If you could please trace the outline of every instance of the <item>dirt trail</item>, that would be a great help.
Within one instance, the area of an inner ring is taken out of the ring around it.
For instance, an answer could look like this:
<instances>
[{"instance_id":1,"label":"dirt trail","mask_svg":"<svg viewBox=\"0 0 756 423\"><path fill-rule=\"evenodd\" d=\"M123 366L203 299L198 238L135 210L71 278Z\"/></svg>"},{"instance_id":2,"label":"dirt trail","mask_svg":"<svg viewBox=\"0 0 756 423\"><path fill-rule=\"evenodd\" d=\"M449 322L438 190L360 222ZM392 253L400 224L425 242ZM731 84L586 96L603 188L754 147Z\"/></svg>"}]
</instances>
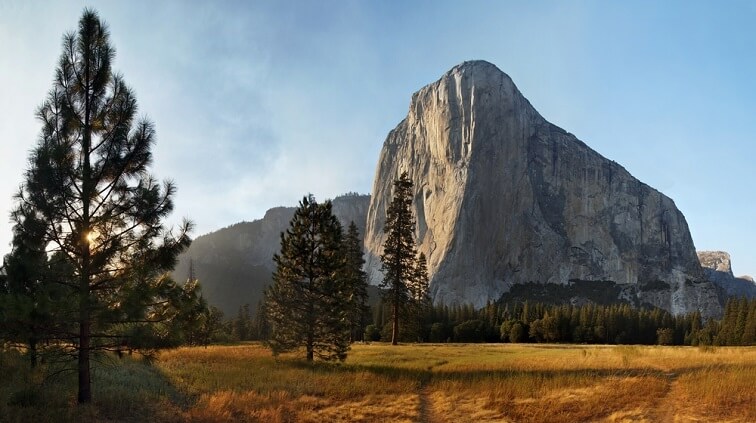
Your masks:
<instances>
[{"instance_id":1,"label":"dirt trail","mask_svg":"<svg viewBox=\"0 0 756 423\"><path fill-rule=\"evenodd\" d=\"M420 379L418 395L419 396L418 415L418 421L421 423L439 423L447 421L434 412L430 397L430 390L428 386L433 377L433 366L428 366L427 371Z\"/></svg>"},{"instance_id":2,"label":"dirt trail","mask_svg":"<svg viewBox=\"0 0 756 423\"><path fill-rule=\"evenodd\" d=\"M668 372L664 374L664 376L667 382L667 387L666 394L657 402L655 411L654 420L660 422L674 422L677 411L677 401L675 401L674 393L677 384L677 380L680 375L679 373L672 372Z\"/></svg>"},{"instance_id":3,"label":"dirt trail","mask_svg":"<svg viewBox=\"0 0 756 423\"><path fill-rule=\"evenodd\" d=\"M440 421L435 418L429 399L429 394L427 386L421 386L419 393L418 392L419 398L418 415L420 423L435 423Z\"/></svg>"}]
</instances>

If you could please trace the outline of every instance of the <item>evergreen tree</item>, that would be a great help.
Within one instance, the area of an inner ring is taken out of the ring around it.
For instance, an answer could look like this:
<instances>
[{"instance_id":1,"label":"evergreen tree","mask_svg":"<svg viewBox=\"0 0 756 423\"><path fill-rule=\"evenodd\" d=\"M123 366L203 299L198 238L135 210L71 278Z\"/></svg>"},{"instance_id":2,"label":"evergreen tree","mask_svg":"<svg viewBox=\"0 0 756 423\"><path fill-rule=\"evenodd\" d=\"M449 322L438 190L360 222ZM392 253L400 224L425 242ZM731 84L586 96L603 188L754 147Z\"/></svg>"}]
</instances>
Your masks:
<instances>
[{"instance_id":1,"label":"evergreen tree","mask_svg":"<svg viewBox=\"0 0 756 423\"><path fill-rule=\"evenodd\" d=\"M363 269L364 262L362 245L362 241L357 227L354 222L350 222L343 244L344 248L345 264L343 276L346 291L345 294L349 300L349 318L351 326L351 341L361 340L370 315L370 309L367 303L368 299L367 286L368 288L367 276Z\"/></svg>"},{"instance_id":2,"label":"evergreen tree","mask_svg":"<svg viewBox=\"0 0 756 423\"><path fill-rule=\"evenodd\" d=\"M244 304L243 306L239 306L237 317L233 323L233 333L235 337L238 341L246 341L250 339L252 327L252 321L251 317L249 304Z\"/></svg>"},{"instance_id":3,"label":"evergreen tree","mask_svg":"<svg viewBox=\"0 0 756 423\"><path fill-rule=\"evenodd\" d=\"M350 303L343 278L345 263L343 252L341 225L333 215L331 203L318 204L311 195L303 198L290 223L290 227L281 236L281 251L273 257L276 267L273 277L273 283L266 291L266 302L271 333L268 343L274 355L305 346L307 360L312 361L315 356L324 360L345 360L349 346L350 328L349 315Z\"/></svg>"},{"instance_id":4,"label":"evergreen tree","mask_svg":"<svg viewBox=\"0 0 756 423\"><path fill-rule=\"evenodd\" d=\"M194 272L190 272L190 278L183 286L179 287L177 292L178 298L171 303L178 305L176 312L172 319L174 326L173 332L177 337L179 343L185 343L191 345L207 345L208 341L207 332L208 319L210 318L210 309L207 302L202 295L200 282L194 276Z\"/></svg>"},{"instance_id":5,"label":"evergreen tree","mask_svg":"<svg viewBox=\"0 0 756 423\"><path fill-rule=\"evenodd\" d=\"M48 264L45 236L45 225L29 207L20 206L12 213L11 218L15 223L13 230L12 252L4 258L4 270L7 274L0 306L6 311L0 323L0 338L10 342L23 341L28 351L31 367L37 367L38 344L54 332L54 311L62 306L59 300L63 297L60 287L51 283L54 276Z\"/></svg>"},{"instance_id":6,"label":"evergreen tree","mask_svg":"<svg viewBox=\"0 0 756 423\"><path fill-rule=\"evenodd\" d=\"M224 316L222 311L217 307L213 306L209 306L205 303L196 320L192 321L190 325L184 329L186 333L186 343L193 345L201 345L206 346L212 343L230 340L230 334L226 333L224 325ZM196 308L190 307L191 310Z\"/></svg>"},{"instance_id":7,"label":"evergreen tree","mask_svg":"<svg viewBox=\"0 0 756 423\"><path fill-rule=\"evenodd\" d=\"M657 331L657 343L660 345L673 345L674 333L673 329L669 328L658 328Z\"/></svg>"},{"instance_id":8,"label":"evergreen tree","mask_svg":"<svg viewBox=\"0 0 756 423\"><path fill-rule=\"evenodd\" d=\"M748 307L748 301L744 296L737 301L737 310L735 323L734 328L732 334L732 338L729 340L728 345L742 345L741 343L745 331L745 327L747 323Z\"/></svg>"},{"instance_id":9,"label":"evergreen tree","mask_svg":"<svg viewBox=\"0 0 756 423\"><path fill-rule=\"evenodd\" d=\"M130 321L154 321L151 317L161 306L155 306L154 296L165 293L165 273L173 269L177 256L190 242L187 234L191 225L185 221L177 237L164 229L161 222L173 209L174 184L167 182L162 185L150 175L151 149L155 136L154 125L146 119L136 120L137 106L136 99L121 77L110 69L115 50L110 45L108 30L94 11L84 10L77 32L64 35L62 52L52 88L37 114L42 124L40 140L31 153L30 164L17 199L19 207L32 209L45 225L45 240L49 252L60 255L70 266L71 274L56 281L73 291L72 297L76 302L75 313L66 318L76 324L68 337L72 355L77 357L79 403L91 402L90 356L93 350L114 348L114 329Z\"/></svg>"},{"instance_id":10,"label":"evergreen tree","mask_svg":"<svg viewBox=\"0 0 756 423\"><path fill-rule=\"evenodd\" d=\"M749 309L744 329L743 335L741 341L741 345L756 345L756 299L752 299L749 303Z\"/></svg>"},{"instance_id":11,"label":"evergreen tree","mask_svg":"<svg viewBox=\"0 0 756 423\"><path fill-rule=\"evenodd\" d=\"M518 343L522 342L525 338L525 332L528 330L523 322L519 321L515 321L511 326L509 334L509 338L510 342L514 343Z\"/></svg>"},{"instance_id":12,"label":"evergreen tree","mask_svg":"<svg viewBox=\"0 0 756 423\"><path fill-rule=\"evenodd\" d=\"M466 343L471 342L484 342L485 338L485 324L483 321L475 319L476 320L467 320L453 327L454 341Z\"/></svg>"},{"instance_id":13,"label":"evergreen tree","mask_svg":"<svg viewBox=\"0 0 756 423\"><path fill-rule=\"evenodd\" d=\"M432 311L432 304L429 295L429 280L426 257L424 253L420 253L415 264L414 272L410 287L412 315L414 318L417 329L418 341L422 342L425 338L422 334L423 330L423 320L428 313Z\"/></svg>"},{"instance_id":14,"label":"evergreen tree","mask_svg":"<svg viewBox=\"0 0 756 423\"><path fill-rule=\"evenodd\" d=\"M392 334L391 339L392 345L397 345L399 337L400 321L402 315L406 310L412 298L411 284L415 276L415 264L416 250L414 237L415 223L411 210L412 204L412 189L413 185L405 171L394 183L394 189L393 198L387 212L386 222L384 230L388 235L384 244L384 251L381 257L384 279L380 286L384 289L385 301L391 305Z\"/></svg>"},{"instance_id":15,"label":"evergreen tree","mask_svg":"<svg viewBox=\"0 0 756 423\"><path fill-rule=\"evenodd\" d=\"M738 304L736 299L730 298L726 303L724 313L719 325L719 330L714 340L714 344L723 346L728 345L733 345L736 338L735 332L735 328L738 318Z\"/></svg>"},{"instance_id":16,"label":"evergreen tree","mask_svg":"<svg viewBox=\"0 0 756 423\"><path fill-rule=\"evenodd\" d=\"M266 303L261 299L258 303L255 311L255 315L252 321L252 326L253 338L262 341L268 341L270 334L270 327L267 316L268 313Z\"/></svg>"}]
</instances>

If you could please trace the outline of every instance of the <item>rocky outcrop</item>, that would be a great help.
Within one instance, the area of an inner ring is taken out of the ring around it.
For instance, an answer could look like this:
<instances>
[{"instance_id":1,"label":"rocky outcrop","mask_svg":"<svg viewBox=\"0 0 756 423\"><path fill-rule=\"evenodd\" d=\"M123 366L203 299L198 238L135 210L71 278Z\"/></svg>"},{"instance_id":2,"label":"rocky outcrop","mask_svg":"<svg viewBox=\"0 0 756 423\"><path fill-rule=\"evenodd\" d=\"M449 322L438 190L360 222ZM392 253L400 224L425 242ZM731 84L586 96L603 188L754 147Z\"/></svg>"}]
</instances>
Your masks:
<instances>
[{"instance_id":1,"label":"rocky outcrop","mask_svg":"<svg viewBox=\"0 0 756 423\"><path fill-rule=\"evenodd\" d=\"M730 255L726 252L720 251L700 251L696 253L708 279L718 287L725 297L739 297L756 298L756 284L751 276L745 276L735 277L732 271Z\"/></svg>"},{"instance_id":2,"label":"rocky outcrop","mask_svg":"<svg viewBox=\"0 0 756 423\"><path fill-rule=\"evenodd\" d=\"M242 222L196 238L188 249L179 258L179 262L174 273L176 280L182 281L188 278L190 259L193 264L195 275L202 285L204 295L210 304L221 308L227 315L235 313L240 305L249 303L254 309L265 288L270 283L274 265L272 256L280 250L280 234L287 228L295 210L295 207L277 207L268 210L262 219L249 222ZM360 234L364 234L367 210L369 203L369 195L347 194L332 200L334 214L345 228L353 220L358 227Z\"/></svg>"},{"instance_id":3,"label":"rocky outcrop","mask_svg":"<svg viewBox=\"0 0 756 423\"><path fill-rule=\"evenodd\" d=\"M417 221L416 235L420 251L426 253L431 279L431 295L436 302L483 304L500 298L516 285L531 283L569 286L601 281L617 289L618 299L635 304L657 306L678 314L698 309L708 316L722 313L714 287L703 275L684 216L671 199L633 177L620 165L601 156L571 134L550 123L540 116L507 75L488 62L476 61L461 64L412 96L408 116L388 135L379 158L368 215L365 244L368 273L372 283L381 282L380 260L386 211L392 195L392 182L406 170L415 186L414 211Z\"/></svg>"}]
</instances>

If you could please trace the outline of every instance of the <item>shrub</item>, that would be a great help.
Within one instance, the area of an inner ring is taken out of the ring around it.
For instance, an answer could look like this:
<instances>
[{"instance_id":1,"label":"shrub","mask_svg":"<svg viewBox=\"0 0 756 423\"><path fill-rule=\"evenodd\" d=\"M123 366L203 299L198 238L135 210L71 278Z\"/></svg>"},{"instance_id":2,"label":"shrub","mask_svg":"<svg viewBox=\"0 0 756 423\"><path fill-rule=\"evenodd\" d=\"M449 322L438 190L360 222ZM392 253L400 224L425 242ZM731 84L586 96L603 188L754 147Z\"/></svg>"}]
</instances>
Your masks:
<instances>
[{"instance_id":1,"label":"shrub","mask_svg":"<svg viewBox=\"0 0 756 423\"><path fill-rule=\"evenodd\" d=\"M430 332L429 341L436 343L445 342L449 338L448 331L444 324L438 322L431 324Z\"/></svg>"},{"instance_id":2,"label":"shrub","mask_svg":"<svg viewBox=\"0 0 756 423\"><path fill-rule=\"evenodd\" d=\"M674 330L670 328L661 328L657 330L657 343L660 345L672 345L674 342Z\"/></svg>"},{"instance_id":3,"label":"shrub","mask_svg":"<svg viewBox=\"0 0 756 423\"><path fill-rule=\"evenodd\" d=\"M480 320L469 320L455 326L453 330L455 342L483 342L485 339L486 330L485 323Z\"/></svg>"},{"instance_id":4,"label":"shrub","mask_svg":"<svg viewBox=\"0 0 756 423\"><path fill-rule=\"evenodd\" d=\"M510 342L514 343L518 343L523 342L525 337L526 329L522 322L517 321L512 324L509 334L509 338Z\"/></svg>"},{"instance_id":5,"label":"shrub","mask_svg":"<svg viewBox=\"0 0 756 423\"><path fill-rule=\"evenodd\" d=\"M381 339L381 333L377 327L377 326L372 324L367 326L366 327L364 333L364 340L367 341L380 341Z\"/></svg>"}]
</instances>

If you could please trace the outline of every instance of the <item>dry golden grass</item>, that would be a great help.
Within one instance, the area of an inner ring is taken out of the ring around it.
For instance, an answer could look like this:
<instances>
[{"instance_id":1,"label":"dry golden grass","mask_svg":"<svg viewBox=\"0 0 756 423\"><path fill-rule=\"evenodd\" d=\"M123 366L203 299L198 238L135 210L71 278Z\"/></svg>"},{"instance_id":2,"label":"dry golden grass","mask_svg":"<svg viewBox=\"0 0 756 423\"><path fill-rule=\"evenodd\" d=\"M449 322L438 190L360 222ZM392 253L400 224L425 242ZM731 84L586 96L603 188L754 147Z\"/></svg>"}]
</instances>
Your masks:
<instances>
[{"instance_id":1,"label":"dry golden grass","mask_svg":"<svg viewBox=\"0 0 756 423\"><path fill-rule=\"evenodd\" d=\"M753 365L747 366L711 366L682 374L673 383L669 398L675 398L667 406L676 411L675 415L681 416L692 421L710 421L714 420L748 422L756 422L756 369Z\"/></svg>"},{"instance_id":2,"label":"dry golden grass","mask_svg":"<svg viewBox=\"0 0 756 423\"><path fill-rule=\"evenodd\" d=\"M417 396L417 381L411 378L394 376L397 370L388 368L376 371L358 366L320 364L310 365L301 361L298 356L288 355L275 360L267 350L258 345L251 345L198 348L184 348L163 353L157 366L178 386L183 386L187 393L197 397L196 404L184 412L184 420L203 422L226 421L273 422L371 421L416 422Z\"/></svg>"},{"instance_id":3,"label":"dry golden grass","mask_svg":"<svg viewBox=\"0 0 756 423\"><path fill-rule=\"evenodd\" d=\"M95 386L95 405L75 408L73 385L70 380L40 388L31 394L31 406L0 404L0 421L155 421L338 422L508 422L645 421L649 422L700 421L756 422L756 347L703 349L680 347L599 346L483 344L457 345L354 345L345 364L305 363L297 353L275 359L259 344L202 348L183 348L162 353L157 363L149 365L127 359L99 371ZM18 384L0 384L1 395L25 395L23 385L39 381L39 376L0 364L0 376L16 377Z\"/></svg>"}]
</instances>

